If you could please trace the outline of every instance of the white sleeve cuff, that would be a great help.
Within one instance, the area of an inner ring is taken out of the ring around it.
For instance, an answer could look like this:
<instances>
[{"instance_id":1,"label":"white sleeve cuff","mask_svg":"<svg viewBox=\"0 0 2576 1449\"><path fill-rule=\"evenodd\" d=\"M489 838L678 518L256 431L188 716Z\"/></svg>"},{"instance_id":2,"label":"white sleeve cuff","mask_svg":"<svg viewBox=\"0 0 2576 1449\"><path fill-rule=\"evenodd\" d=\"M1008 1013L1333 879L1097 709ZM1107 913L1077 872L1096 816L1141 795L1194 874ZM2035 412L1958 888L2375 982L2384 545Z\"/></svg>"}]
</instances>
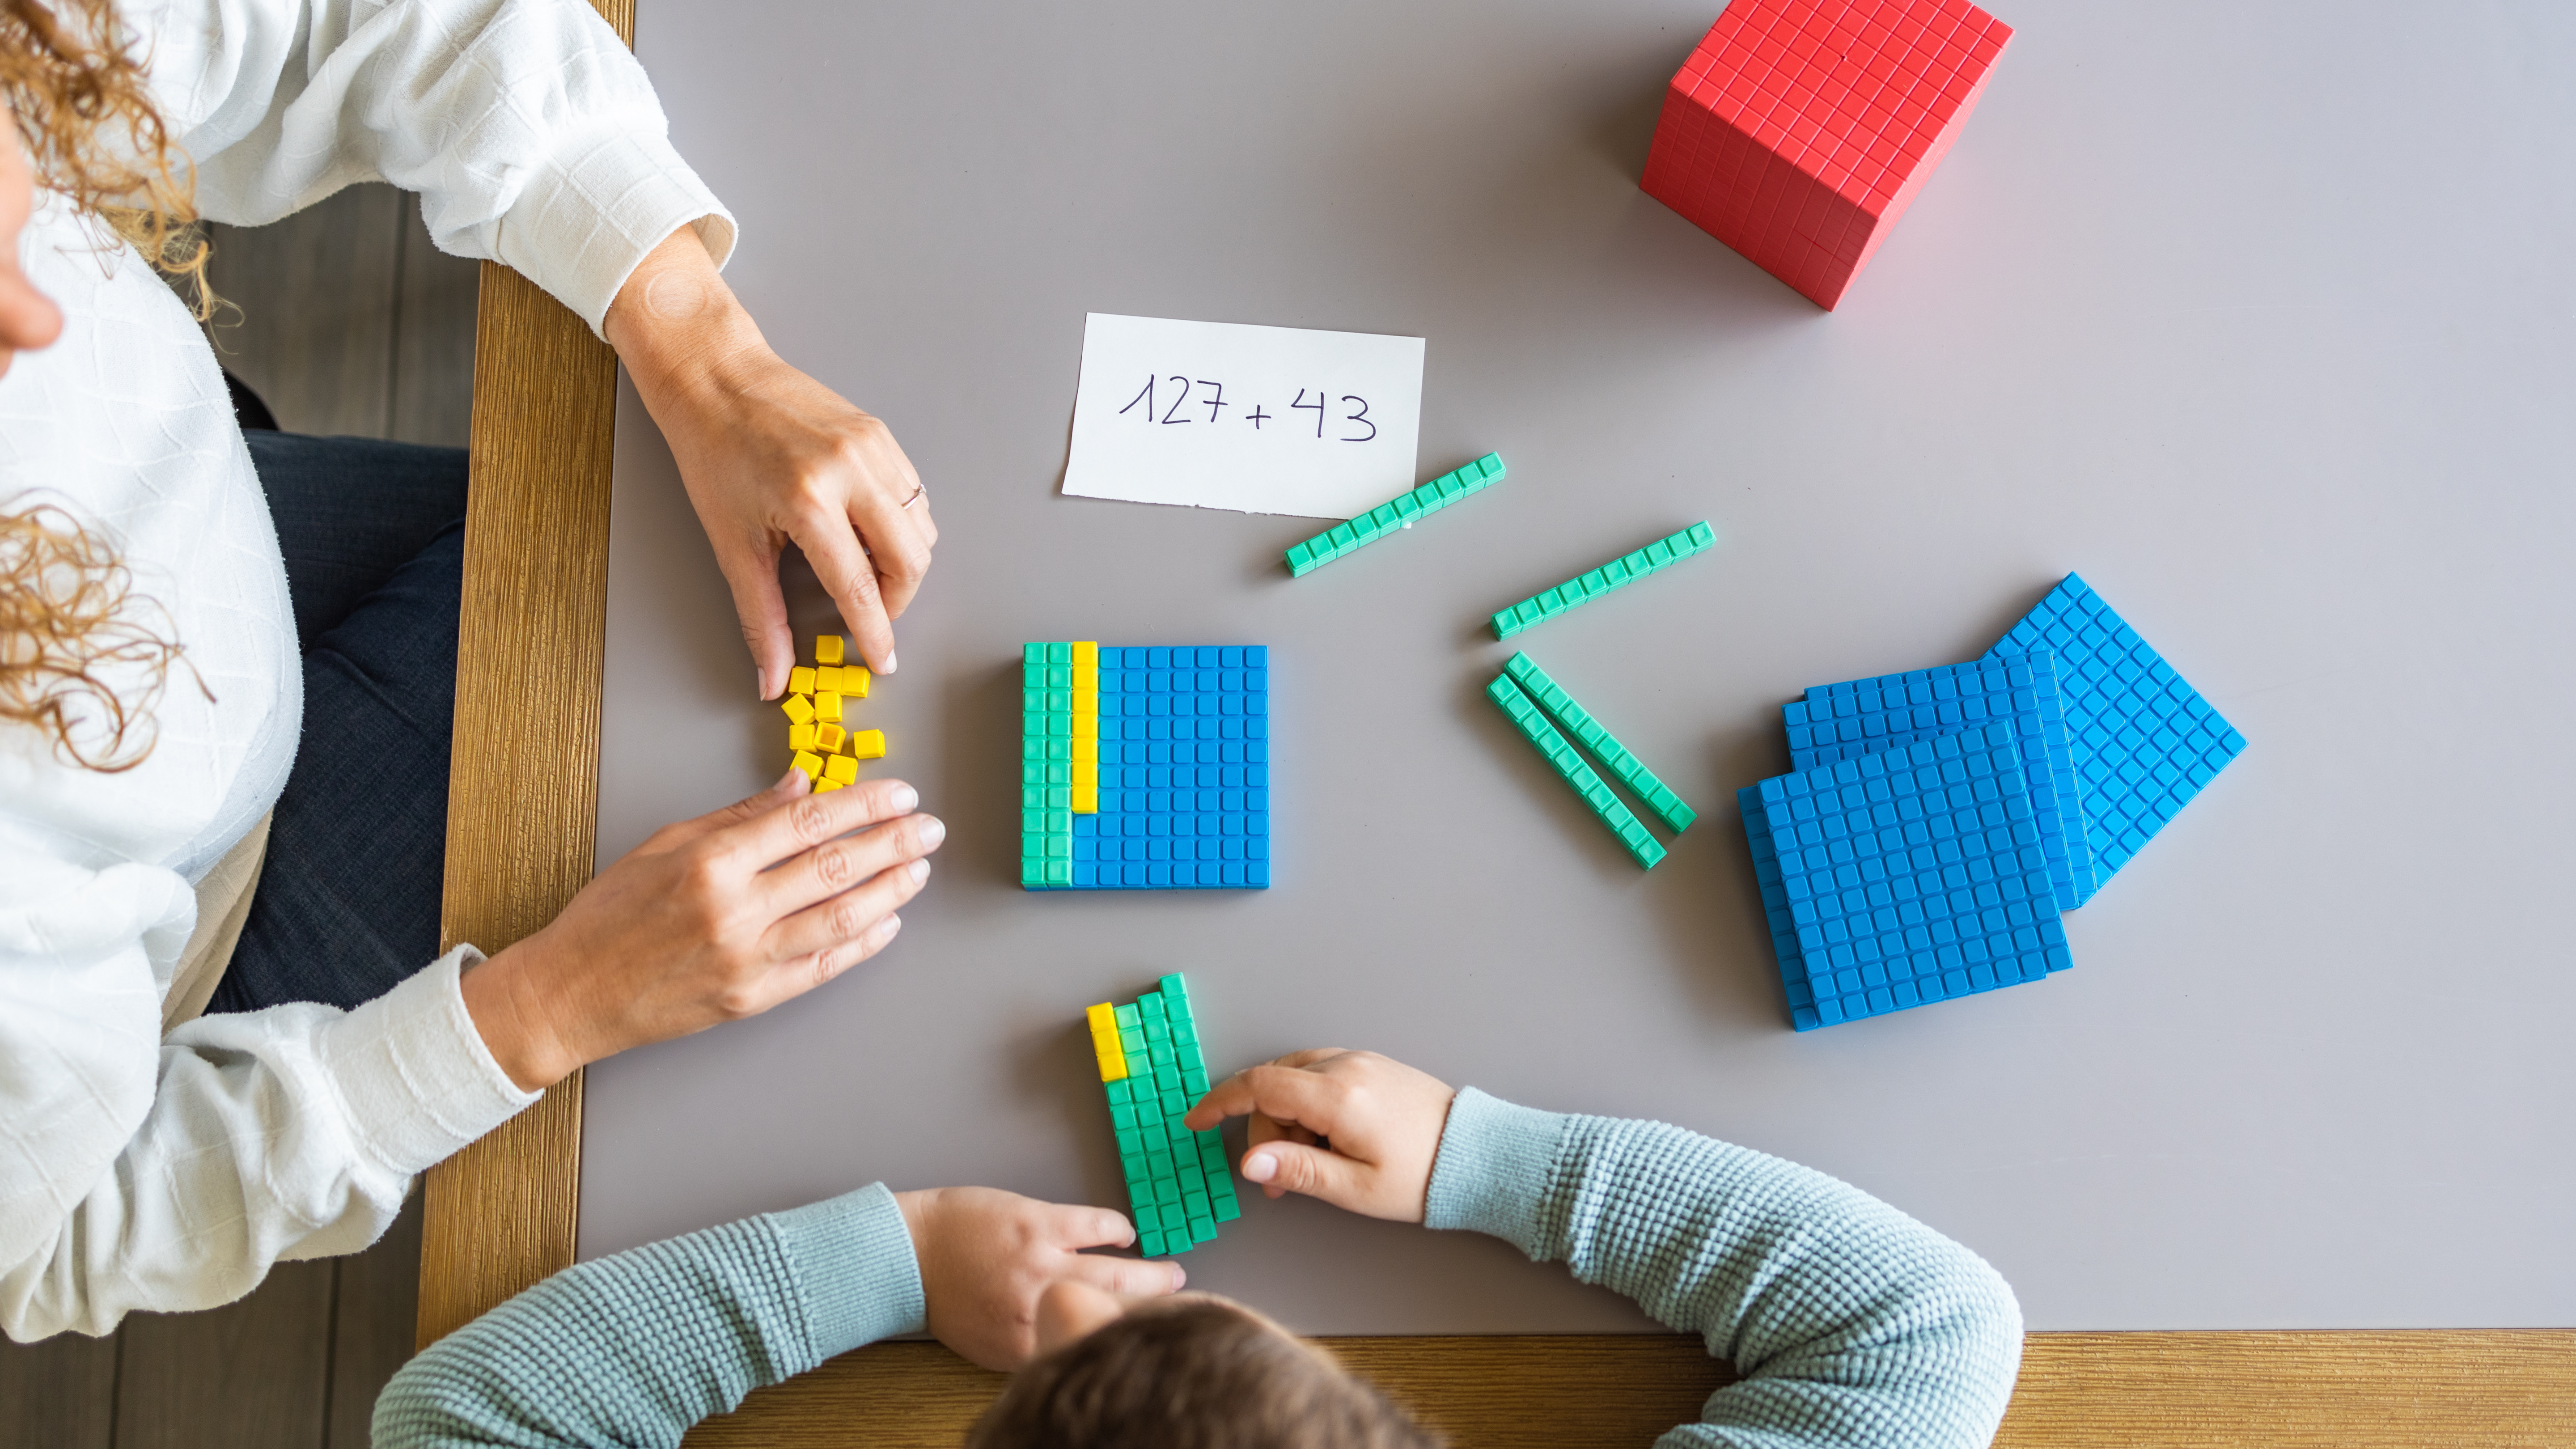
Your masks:
<instances>
[{"instance_id":1,"label":"white sleeve cuff","mask_svg":"<svg viewBox=\"0 0 2576 1449\"><path fill-rule=\"evenodd\" d=\"M483 960L481 953L469 945L456 948L381 997L362 1004L326 1026L317 1047L324 1070L337 1089L362 1150L389 1171L408 1178L443 1160L535 1102L541 1094L521 1091L493 1057L467 1011L460 986L462 970Z\"/></svg>"},{"instance_id":2,"label":"white sleeve cuff","mask_svg":"<svg viewBox=\"0 0 2576 1449\"><path fill-rule=\"evenodd\" d=\"M494 240L497 259L526 275L581 316L601 336L607 310L630 275L648 253L683 226L691 226L719 269L729 259L738 232L734 218L662 137L637 134L627 119L619 116L586 133L553 137L541 173L529 179L502 217Z\"/></svg>"}]
</instances>

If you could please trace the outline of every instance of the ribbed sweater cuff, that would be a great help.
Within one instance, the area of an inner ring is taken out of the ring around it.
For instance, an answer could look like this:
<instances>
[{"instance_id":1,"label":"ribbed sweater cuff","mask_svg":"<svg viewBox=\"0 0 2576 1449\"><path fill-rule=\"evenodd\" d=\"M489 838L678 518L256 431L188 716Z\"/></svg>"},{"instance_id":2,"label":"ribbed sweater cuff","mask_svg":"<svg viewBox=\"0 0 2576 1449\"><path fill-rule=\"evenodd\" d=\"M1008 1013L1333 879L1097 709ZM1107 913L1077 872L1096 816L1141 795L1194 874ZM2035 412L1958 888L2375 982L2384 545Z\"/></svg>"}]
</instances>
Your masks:
<instances>
[{"instance_id":1,"label":"ribbed sweater cuff","mask_svg":"<svg viewBox=\"0 0 2576 1449\"><path fill-rule=\"evenodd\" d=\"M925 1298L913 1243L894 1194L881 1183L797 1209L763 1215L788 1256L803 1302L816 1363L883 1337L921 1331L926 1327Z\"/></svg>"},{"instance_id":2,"label":"ribbed sweater cuff","mask_svg":"<svg viewBox=\"0 0 2576 1449\"><path fill-rule=\"evenodd\" d=\"M1461 1090L1453 1101L1439 1147L1428 1195L1425 1225L1437 1229L1465 1229L1487 1233L1512 1243L1535 1261L1548 1258L1539 1211L1571 1117L1514 1105L1470 1087Z\"/></svg>"}]
</instances>

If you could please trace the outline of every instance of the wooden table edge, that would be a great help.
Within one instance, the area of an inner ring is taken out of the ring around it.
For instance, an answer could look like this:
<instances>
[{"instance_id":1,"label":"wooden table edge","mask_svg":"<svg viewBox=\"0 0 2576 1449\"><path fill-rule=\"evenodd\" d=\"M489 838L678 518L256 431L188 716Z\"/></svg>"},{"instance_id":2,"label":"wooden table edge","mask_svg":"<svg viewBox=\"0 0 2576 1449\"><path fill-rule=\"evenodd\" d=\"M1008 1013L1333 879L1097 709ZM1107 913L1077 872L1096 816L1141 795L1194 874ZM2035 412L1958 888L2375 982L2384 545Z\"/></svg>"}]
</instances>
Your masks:
<instances>
[{"instance_id":1,"label":"wooden table edge","mask_svg":"<svg viewBox=\"0 0 2576 1449\"><path fill-rule=\"evenodd\" d=\"M508 269L486 262L481 275L471 441L472 460L442 935L495 951L542 926L593 873L616 375L614 355L569 311ZM2576 1442L2576 1330L2033 1334L1999 1444L2534 1445ZM1688 1337L1540 1336L1333 1339L1341 1356L1465 1444L1645 1443L1728 1377ZM578 1073L509 1123L426 1175L419 1329L422 1347L575 1259L581 1143L581 1079ZM1000 1382L931 1344L893 1342L847 1354L701 1428L693 1443L952 1443ZM592 0L631 44L633 0Z\"/></svg>"}]
</instances>

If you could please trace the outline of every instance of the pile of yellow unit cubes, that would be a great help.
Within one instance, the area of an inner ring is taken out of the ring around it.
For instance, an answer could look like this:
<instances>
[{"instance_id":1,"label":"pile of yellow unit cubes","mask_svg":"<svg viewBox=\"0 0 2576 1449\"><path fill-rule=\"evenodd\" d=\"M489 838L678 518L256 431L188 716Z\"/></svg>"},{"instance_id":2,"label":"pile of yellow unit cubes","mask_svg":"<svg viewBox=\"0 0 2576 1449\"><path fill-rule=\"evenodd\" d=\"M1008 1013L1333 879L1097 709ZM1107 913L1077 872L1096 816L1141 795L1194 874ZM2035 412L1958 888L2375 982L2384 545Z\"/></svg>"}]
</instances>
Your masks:
<instances>
[{"instance_id":1,"label":"pile of yellow unit cubes","mask_svg":"<svg viewBox=\"0 0 2576 1449\"><path fill-rule=\"evenodd\" d=\"M868 696L872 676L865 666L844 663L844 637L828 633L815 638L815 665L793 667L787 695L781 706L791 722L788 737L795 767L807 775L817 792L840 789L856 782L859 760L883 758L888 750L882 730L852 730L846 717L852 702Z\"/></svg>"}]
</instances>

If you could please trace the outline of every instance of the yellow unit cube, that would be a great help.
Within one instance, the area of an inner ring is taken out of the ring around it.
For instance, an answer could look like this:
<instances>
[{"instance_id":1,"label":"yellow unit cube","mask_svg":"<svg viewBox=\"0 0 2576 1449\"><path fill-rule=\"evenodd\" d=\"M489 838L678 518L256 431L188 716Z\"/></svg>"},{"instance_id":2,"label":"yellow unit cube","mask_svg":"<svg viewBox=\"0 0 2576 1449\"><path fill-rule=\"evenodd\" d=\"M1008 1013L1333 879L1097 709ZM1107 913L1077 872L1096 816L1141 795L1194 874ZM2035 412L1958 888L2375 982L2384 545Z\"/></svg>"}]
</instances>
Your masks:
<instances>
[{"instance_id":1,"label":"yellow unit cube","mask_svg":"<svg viewBox=\"0 0 2576 1449\"><path fill-rule=\"evenodd\" d=\"M1096 787L1077 782L1070 791L1070 812L1076 814L1096 814L1098 810Z\"/></svg>"},{"instance_id":2,"label":"yellow unit cube","mask_svg":"<svg viewBox=\"0 0 2576 1449\"><path fill-rule=\"evenodd\" d=\"M809 751L800 750L795 755L793 761L794 767L804 773L811 780L818 780L825 772L825 763L821 757Z\"/></svg>"},{"instance_id":3,"label":"yellow unit cube","mask_svg":"<svg viewBox=\"0 0 2576 1449\"><path fill-rule=\"evenodd\" d=\"M1083 789L1082 761L1097 761L1097 741L1099 736L1098 647L1095 641L1073 642L1070 699L1070 724L1078 802L1087 794ZM1074 808L1079 812L1091 813L1095 806L1077 802Z\"/></svg>"},{"instance_id":4,"label":"yellow unit cube","mask_svg":"<svg viewBox=\"0 0 2576 1449\"><path fill-rule=\"evenodd\" d=\"M838 753L847 737L847 732L841 724L822 723L815 726L815 747L822 754L829 755Z\"/></svg>"},{"instance_id":5,"label":"yellow unit cube","mask_svg":"<svg viewBox=\"0 0 2576 1449\"><path fill-rule=\"evenodd\" d=\"M829 676L823 683L823 687L832 689L846 697L864 698L868 696L872 675L863 665L845 665L836 670L822 671Z\"/></svg>"},{"instance_id":6,"label":"yellow unit cube","mask_svg":"<svg viewBox=\"0 0 2576 1449\"><path fill-rule=\"evenodd\" d=\"M836 634L817 635L815 647L815 655L818 665L840 665L844 658L844 638Z\"/></svg>"},{"instance_id":7,"label":"yellow unit cube","mask_svg":"<svg viewBox=\"0 0 2576 1449\"><path fill-rule=\"evenodd\" d=\"M804 752L817 750L818 726L810 724L792 724L787 737L793 751Z\"/></svg>"},{"instance_id":8,"label":"yellow unit cube","mask_svg":"<svg viewBox=\"0 0 2576 1449\"><path fill-rule=\"evenodd\" d=\"M857 761L849 756L836 755L823 762L823 770L825 777L845 785L855 783L857 776Z\"/></svg>"},{"instance_id":9,"label":"yellow unit cube","mask_svg":"<svg viewBox=\"0 0 2576 1449\"><path fill-rule=\"evenodd\" d=\"M846 788L844 782L827 777L816 782L814 786L815 793L821 793Z\"/></svg>"},{"instance_id":10,"label":"yellow unit cube","mask_svg":"<svg viewBox=\"0 0 2576 1449\"><path fill-rule=\"evenodd\" d=\"M794 725L806 725L812 723L816 717L816 705L805 696L790 694L780 706Z\"/></svg>"},{"instance_id":11,"label":"yellow unit cube","mask_svg":"<svg viewBox=\"0 0 2576 1449\"><path fill-rule=\"evenodd\" d=\"M842 698L837 692L821 691L815 697L814 706L815 718L831 724L843 719Z\"/></svg>"},{"instance_id":12,"label":"yellow unit cube","mask_svg":"<svg viewBox=\"0 0 2576 1449\"><path fill-rule=\"evenodd\" d=\"M1112 1006L1104 1002L1087 1007L1086 1015L1102 1080L1106 1082L1126 1079L1129 1073Z\"/></svg>"},{"instance_id":13,"label":"yellow unit cube","mask_svg":"<svg viewBox=\"0 0 2576 1449\"><path fill-rule=\"evenodd\" d=\"M799 665L792 668L788 689L789 694L811 695L814 691L817 673L812 667Z\"/></svg>"},{"instance_id":14,"label":"yellow unit cube","mask_svg":"<svg viewBox=\"0 0 2576 1449\"><path fill-rule=\"evenodd\" d=\"M879 759L885 757L887 748L884 733L880 730L854 731L849 737L847 745L849 755L856 759Z\"/></svg>"}]
</instances>

